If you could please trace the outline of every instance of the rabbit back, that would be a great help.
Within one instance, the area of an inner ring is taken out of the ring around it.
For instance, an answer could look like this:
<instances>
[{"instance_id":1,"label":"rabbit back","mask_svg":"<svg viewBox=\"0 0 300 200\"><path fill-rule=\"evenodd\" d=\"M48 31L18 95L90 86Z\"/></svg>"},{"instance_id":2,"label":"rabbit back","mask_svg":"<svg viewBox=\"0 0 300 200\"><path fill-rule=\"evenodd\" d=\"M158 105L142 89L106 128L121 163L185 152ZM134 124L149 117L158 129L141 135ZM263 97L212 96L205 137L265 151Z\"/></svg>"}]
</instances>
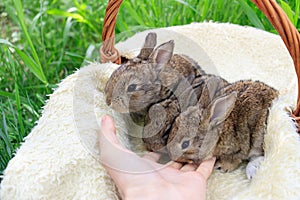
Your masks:
<instances>
[{"instance_id":1,"label":"rabbit back","mask_svg":"<svg viewBox=\"0 0 300 200\"><path fill-rule=\"evenodd\" d=\"M259 81L244 80L233 83L223 89L222 93L229 94L233 92L237 92L237 96L234 108L224 123L224 126L220 135L220 140L215 151L215 155L221 156L222 154L227 155L236 154L237 159L241 159L243 160L250 159L255 156L263 155L264 152L263 147L263 143L264 135L266 132L267 121L269 110L273 100L278 96L278 92L273 88Z\"/></svg>"}]
</instances>

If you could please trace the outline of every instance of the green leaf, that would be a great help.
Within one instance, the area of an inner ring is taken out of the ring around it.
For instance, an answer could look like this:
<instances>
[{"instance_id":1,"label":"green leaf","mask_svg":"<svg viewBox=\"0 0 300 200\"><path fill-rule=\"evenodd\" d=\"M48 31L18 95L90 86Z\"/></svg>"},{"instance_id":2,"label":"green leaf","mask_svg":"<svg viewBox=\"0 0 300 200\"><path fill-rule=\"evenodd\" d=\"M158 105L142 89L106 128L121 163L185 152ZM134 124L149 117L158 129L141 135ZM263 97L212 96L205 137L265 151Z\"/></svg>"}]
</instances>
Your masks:
<instances>
[{"instance_id":1,"label":"green leaf","mask_svg":"<svg viewBox=\"0 0 300 200\"><path fill-rule=\"evenodd\" d=\"M8 98L12 100L15 100L15 94L9 92L1 91L0 92L0 96ZM26 98L21 96L20 97L22 102L26 102Z\"/></svg>"},{"instance_id":2,"label":"green leaf","mask_svg":"<svg viewBox=\"0 0 300 200\"><path fill-rule=\"evenodd\" d=\"M294 21L294 13L291 8L285 1L281 0L280 1L280 3L282 8L287 15L291 22L295 25L296 25Z\"/></svg>"},{"instance_id":3,"label":"green leaf","mask_svg":"<svg viewBox=\"0 0 300 200\"><path fill-rule=\"evenodd\" d=\"M56 9L50 9L52 10L48 10L47 13L47 14L52 15L60 16L65 17L71 17L73 19L77 20L78 22L82 22L87 23L87 19L86 21L83 16L77 13L74 13L63 11Z\"/></svg>"},{"instance_id":4,"label":"green leaf","mask_svg":"<svg viewBox=\"0 0 300 200\"><path fill-rule=\"evenodd\" d=\"M139 15L129 2L125 1L124 0L123 5L128 11L136 21L139 25L141 25L145 27L147 26L144 22L142 16Z\"/></svg>"},{"instance_id":5,"label":"green leaf","mask_svg":"<svg viewBox=\"0 0 300 200\"><path fill-rule=\"evenodd\" d=\"M35 76L40 80L47 85L48 83L42 69L41 68L33 59L26 54L11 43L9 41L2 39L0 39L0 44L4 44L13 48L20 57L24 63Z\"/></svg>"},{"instance_id":6,"label":"green leaf","mask_svg":"<svg viewBox=\"0 0 300 200\"><path fill-rule=\"evenodd\" d=\"M37 63L32 58L27 55L22 51L16 47L14 48L16 52L20 57L24 63L37 78L43 82L43 83L48 84L43 72Z\"/></svg>"},{"instance_id":7,"label":"green leaf","mask_svg":"<svg viewBox=\"0 0 300 200\"><path fill-rule=\"evenodd\" d=\"M19 0L13 0L17 14L19 23L20 23L21 28L29 45L31 52L32 55L35 62L35 67L38 69L33 71L38 71L38 77L41 81L47 85L48 83L48 82L45 76L38 56L35 48L30 37L25 24L25 17L23 11L22 2ZM21 52L22 56L20 54L20 57L25 57L24 58L28 57L27 55L22 52L19 49L19 52ZM17 51L17 48L14 49ZM27 61L28 63L28 58Z\"/></svg>"},{"instance_id":8,"label":"green leaf","mask_svg":"<svg viewBox=\"0 0 300 200\"><path fill-rule=\"evenodd\" d=\"M67 18L69 17L77 21L78 22L87 24L94 32L97 32L97 28L90 22L84 18L81 14L77 13L75 13L63 11L56 9L52 9L47 11L47 14L52 15L60 16L63 17ZM75 9L68 9L71 10L77 10L77 8L73 8Z\"/></svg>"},{"instance_id":9,"label":"green leaf","mask_svg":"<svg viewBox=\"0 0 300 200\"><path fill-rule=\"evenodd\" d=\"M181 4L183 4L183 5L188 7L196 13L196 14L200 15L202 14L187 2L183 0L174 0L177 2Z\"/></svg>"},{"instance_id":10,"label":"green leaf","mask_svg":"<svg viewBox=\"0 0 300 200\"><path fill-rule=\"evenodd\" d=\"M3 133L0 128L0 138L4 141L6 148L5 150L10 158L12 156L12 152L14 148L13 147L9 139L9 137L7 129L7 126L5 114L2 110L3 127L4 131Z\"/></svg>"},{"instance_id":11,"label":"green leaf","mask_svg":"<svg viewBox=\"0 0 300 200\"><path fill-rule=\"evenodd\" d=\"M294 19L295 26L297 27L298 23L298 22L300 18L299 13L300 15L300 1L298 0L296 0L295 12Z\"/></svg>"},{"instance_id":12,"label":"green leaf","mask_svg":"<svg viewBox=\"0 0 300 200\"><path fill-rule=\"evenodd\" d=\"M259 18L253 9L247 4L245 0L238 0L238 1L242 8L245 13L252 24L256 27L260 29L265 30L264 26Z\"/></svg>"},{"instance_id":13,"label":"green leaf","mask_svg":"<svg viewBox=\"0 0 300 200\"><path fill-rule=\"evenodd\" d=\"M23 140L24 135L25 137L25 130L23 122L22 112L21 105L19 90L19 87L16 81L15 83L15 97L17 109L17 112L18 116L17 114L18 124L20 129L21 135L19 133L18 136L19 142L22 142Z\"/></svg>"}]
</instances>

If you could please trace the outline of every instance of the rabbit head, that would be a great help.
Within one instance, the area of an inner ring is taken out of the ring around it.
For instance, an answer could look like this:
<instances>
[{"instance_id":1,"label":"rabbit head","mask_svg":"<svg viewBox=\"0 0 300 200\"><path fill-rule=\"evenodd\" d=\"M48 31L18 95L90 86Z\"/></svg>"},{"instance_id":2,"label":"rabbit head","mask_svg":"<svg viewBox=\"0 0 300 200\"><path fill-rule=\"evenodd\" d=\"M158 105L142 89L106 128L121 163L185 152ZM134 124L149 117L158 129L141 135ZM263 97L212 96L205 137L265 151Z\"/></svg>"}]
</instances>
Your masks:
<instances>
[{"instance_id":1,"label":"rabbit head","mask_svg":"<svg viewBox=\"0 0 300 200\"><path fill-rule=\"evenodd\" d=\"M163 98L162 89L163 88L161 80L159 77L159 73L169 62L173 54L174 45L174 41L172 40L159 46L154 50L153 50L156 43L156 34L149 34L146 39L144 46L138 56L130 60L122 65L112 74L105 87L106 103L118 112L126 113L131 112L138 112L143 111L153 104L159 101Z\"/></svg>"},{"instance_id":2,"label":"rabbit head","mask_svg":"<svg viewBox=\"0 0 300 200\"><path fill-rule=\"evenodd\" d=\"M190 107L184 112L179 115L176 120L173 126L168 139L167 146L168 151L170 156L172 160L180 162L189 163L194 163L199 164L203 160L213 155L214 148L215 148L219 140L221 131L224 127L224 123L230 114L234 107L237 96L236 91L228 95L219 97L213 100L206 108L202 108L198 105Z\"/></svg>"}]
</instances>

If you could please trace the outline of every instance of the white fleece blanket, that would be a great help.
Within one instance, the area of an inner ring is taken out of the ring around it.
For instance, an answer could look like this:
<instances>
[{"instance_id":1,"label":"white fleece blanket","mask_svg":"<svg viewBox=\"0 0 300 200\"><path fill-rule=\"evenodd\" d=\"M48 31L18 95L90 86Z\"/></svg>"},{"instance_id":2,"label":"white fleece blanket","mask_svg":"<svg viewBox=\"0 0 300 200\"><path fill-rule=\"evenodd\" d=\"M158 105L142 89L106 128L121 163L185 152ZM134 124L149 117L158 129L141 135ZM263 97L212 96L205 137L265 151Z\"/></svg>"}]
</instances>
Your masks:
<instances>
[{"instance_id":1,"label":"white fleece blanket","mask_svg":"<svg viewBox=\"0 0 300 200\"><path fill-rule=\"evenodd\" d=\"M292 61L280 37L257 29L229 24L207 23L196 23L189 25L150 30L158 33L158 44L171 39L175 39L175 52L186 54L195 59L208 72L218 74L230 81L245 79L261 80L279 90L281 95L274 103L270 111L267 129L268 133L265 138L265 161L252 181L247 180L244 166L231 173L224 173L214 172L208 182L207 199L215 200L230 199L300 199L300 142L293 123L286 112L295 107L297 86L295 74ZM101 117L106 114L112 115L116 122L119 139L128 147L132 146L139 151L143 151L143 145L140 140L130 143L126 136L129 125L128 120L123 118L106 106L103 97L103 88L110 75L118 66L114 64L99 64L95 63L82 68L62 81L59 86L50 97L44 109L42 116L37 123L5 170L4 178L1 184L1 200L35 199L118 199L115 186L97 159L97 134ZM132 57L137 53L145 38L146 32L142 32L117 45L122 55ZM141 129L137 128L133 130L138 134Z\"/></svg>"}]
</instances>

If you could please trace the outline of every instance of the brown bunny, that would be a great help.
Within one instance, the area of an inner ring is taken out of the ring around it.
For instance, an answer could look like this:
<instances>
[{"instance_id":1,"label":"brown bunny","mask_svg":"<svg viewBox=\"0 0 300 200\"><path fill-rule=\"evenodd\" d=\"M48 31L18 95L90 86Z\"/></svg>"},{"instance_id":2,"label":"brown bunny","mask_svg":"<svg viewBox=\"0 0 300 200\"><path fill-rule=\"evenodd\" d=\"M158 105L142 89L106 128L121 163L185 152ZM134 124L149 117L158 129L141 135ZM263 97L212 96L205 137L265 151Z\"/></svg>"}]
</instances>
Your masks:
<instances>
[{"instance_id":1,"label":"brown bunny","mask_svg":"<svg viewBox=\"0 0 300 200\"><path fill-rule=\"evenodd\" d=\"M141 116L145 116L150 106L158 102L160 102L168 98L174 94L179 94L197 77L205 73L196 62L186 56L182 55L173 54L174 41L172 40L161 45L154 49L156 42L156 33L150 33L146 38L145 43L139 55L123 64L116 70L113 73L107 83L104 91L106 96L106 103L118 112L125 113L137 113Z\"/></svg>"},{"instance_id":2,"label":"brown bunny","mask_svg":"<svg viewBox=\"0 0 300 200\"><path fill-rule=\"evenodd\" d=\"M231 171L237 168L241 162L246 160L254 161L247 164L258 165L257 159L261 161L264 154L263 145L264 134L266 133L266 127L269 107L271 106L272 102L279 94L276 90L261 82L248 80L236 82L227 86L223 89L216 92L211 103L206 107L202 107L201 104L189 107L186 111L180 114L173 125L168 140L167 149L172 160L190 163L199 163L203 160L215 155L218 160L217 165L224 171ZM247 175L250 179L256 172L247 170Z\"/></svg>"},{"instance_id":3,"label":"brown bunny","mask_svg":"<svg viewBox=\"0 0 300 200\"><path fill-rule=\"evenodd\" d=\"M175 121L176 117L190 106L196 105L198 103L204 107L208 105L211 101L217 91L229 84L228 82L221 78L213 75L204 75L197 78L192 82L192 87L188 87L184 92L177 96L174 95L170 98L164 101L157 103L150 107L145 119L145 126L143 130L143 140L145 143L147 149L151 151L161 152L165 152L168 138L172 125Z\"/></svg>"}]
</instances>

